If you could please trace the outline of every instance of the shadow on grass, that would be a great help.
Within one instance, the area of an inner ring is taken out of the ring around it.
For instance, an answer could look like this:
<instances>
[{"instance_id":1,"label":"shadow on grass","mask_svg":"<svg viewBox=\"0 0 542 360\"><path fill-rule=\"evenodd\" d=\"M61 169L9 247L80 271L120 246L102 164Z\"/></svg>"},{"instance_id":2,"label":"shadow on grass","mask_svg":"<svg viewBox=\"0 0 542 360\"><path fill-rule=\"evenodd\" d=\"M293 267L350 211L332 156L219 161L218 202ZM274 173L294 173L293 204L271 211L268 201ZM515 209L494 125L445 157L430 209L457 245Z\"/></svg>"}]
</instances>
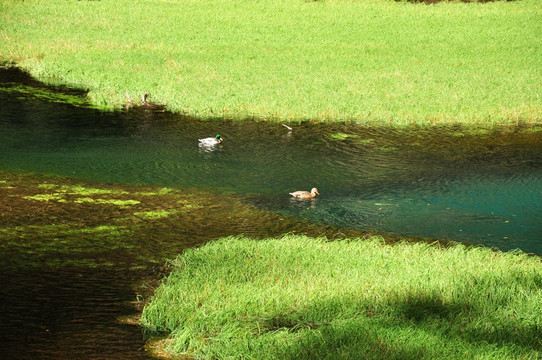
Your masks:
<instances>
[{"instance_id":1,"label":"shadow on grass","mask_svg":"<svg viewBox=\"0 0 542 360\"><path fill-rule=\"evenodd\" d=\"M276 358L287 359L432 359L438 358L458 359L470 356L485 358L506 358L539 359L542 355L542 342L541 313L533 314L532 322L496 317L487 318L482 304L476 305L457 302L446 303L430 294L411 294L404 300L396 300L374 306L365 306L365 314L349 319L334 319L328 322L308 322L311 326L304 325L303 321L283 320L284 330L297 329L298 337L286 347L277 352ZM315 305L316 309L306 309L307 313L319 312L322 308L336 306L332 299L329 305L324 302ZM361 308L365 305L353 303L352 308ZM297 314L301 319L305 316Z\"/></svg>"}]
</instances>

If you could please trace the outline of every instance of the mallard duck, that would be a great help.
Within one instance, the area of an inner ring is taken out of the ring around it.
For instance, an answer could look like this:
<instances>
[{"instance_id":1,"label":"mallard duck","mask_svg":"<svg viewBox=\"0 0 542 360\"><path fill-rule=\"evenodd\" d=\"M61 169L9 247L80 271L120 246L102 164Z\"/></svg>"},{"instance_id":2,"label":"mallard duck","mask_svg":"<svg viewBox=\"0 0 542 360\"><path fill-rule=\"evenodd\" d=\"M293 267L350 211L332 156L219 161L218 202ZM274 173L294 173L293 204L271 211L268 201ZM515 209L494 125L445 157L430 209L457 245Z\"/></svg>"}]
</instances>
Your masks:
<instances>
[{"instance_id":1,"label":"mallard duck","mask_svg":"<svg viewBox=\"0 0 542 360\"><path fill-rule=\"evenodd\" d=\"M213 145L220 144L223 140L223 139L220 135L216 135L213 139L213 137L211 137L200 139L199 140L200 143L206 145Z\"/></svg>"},{"instance_id":2,"label":"mallard duck","mask_svg":"<svg viewBox=\"0 0 542 360\"><path fill-rule=\"evenodd\" d=\"M310 199L314 198L317 194L320 195L317 189L318 188L312 188L312 190L310 192L306 191L296 191L288 194L298 199Z\"/></svg>"}]
</instances>

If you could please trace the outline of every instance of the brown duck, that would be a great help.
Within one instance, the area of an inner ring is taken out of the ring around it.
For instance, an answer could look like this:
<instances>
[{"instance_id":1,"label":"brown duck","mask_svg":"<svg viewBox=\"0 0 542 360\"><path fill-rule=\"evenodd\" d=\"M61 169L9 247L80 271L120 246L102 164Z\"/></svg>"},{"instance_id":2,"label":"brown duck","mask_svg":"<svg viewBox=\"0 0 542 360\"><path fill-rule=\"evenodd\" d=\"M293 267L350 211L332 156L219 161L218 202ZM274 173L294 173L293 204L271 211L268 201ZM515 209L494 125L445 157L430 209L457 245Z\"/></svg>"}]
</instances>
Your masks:
<instances>
[{"instance_id":1,"label":"brown duck","mask_svg":"<svg viewBox=\"0 0 542 360\"><path fill-rule=\"evenodd\" d=\"M310 192L306 191L296 191L288 194L298 199L311 199L315 197L316 195L320 195L317 189L318 188L312 188L312 190Z\"/></svg>"}]
</instances>

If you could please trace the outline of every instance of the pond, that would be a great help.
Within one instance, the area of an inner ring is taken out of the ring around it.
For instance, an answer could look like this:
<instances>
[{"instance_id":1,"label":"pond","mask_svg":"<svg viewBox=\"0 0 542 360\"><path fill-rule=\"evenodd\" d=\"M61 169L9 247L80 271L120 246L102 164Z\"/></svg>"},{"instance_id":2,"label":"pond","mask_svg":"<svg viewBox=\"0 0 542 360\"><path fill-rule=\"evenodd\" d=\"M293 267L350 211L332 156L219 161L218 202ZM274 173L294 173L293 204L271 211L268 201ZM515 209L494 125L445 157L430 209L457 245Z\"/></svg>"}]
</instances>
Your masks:
<instances>
[{"instance_id":1,"label":"pond","mask_svg":"<svg viewBox=\"0 0 542 360\"><path fill-rule=\"evenodd\" d=\"M279 235L296 227L295 218L318 235L330 226L347 231L377 231L426 238L448 239L495 247L505 251L517 249L542 255L542 129L467 129L455 126L395 130L351 124L287 123L292 129L262 119L240 122L216 119L205 121L154 111L103 112L92 108L65 104L66 97L80 102L80 91L57 87L46 87L12 70L0 72L0 171L7 197L2 200L5 209L0 225L5 228L2 247L2 304L7 304L0 353L7 357L56 359L67 358L147 358L139 328L110 320L131 314L135 297L134 283L153 274L164 259L189 246L223 235L243 233L258 236ZM205 200L175 199L175 204L201 203L182 213L182 220L143 226L137 221L125 219L135 214L159 218L175 206L155 210L172 199L172 194L146 205L142 189L116 199L116 211L102 217L81 212L76 219L62 220L78 212L77 207L66 208L68 202L102 204L113 199L95 199L73 184L50 184L54 177L104 186L110 194L127 194L133 187L166 188L173 192L204 192ZM81 238L69 232L70 225L86 236L104 231L103 227L127 232L120 244L108 250L108 242L76 252L89 266L73 263L73 256L43 248L43 240L58 241L59 234L80 243ZM289 192L317 187L320 195L304 202L290 197ZM218 134L225 138L221 146L200 147L197 139ZM16 195L15 180L25 183L32 196ZM33 251L21 250L20 239L34 239ZM27 201L28 209L10 202L17 198L48 201ZM210 207L223 222L205 220ZM38 186L25 177L39 178L39 188L50 192L36 195ZM127 200L143 208L127 211ZM145 261L139 253L159 255ZM60 229L44 233L44 225ZM39 221L31 215L42 214ZM19 211L17 216L4 216Z\"/></svg>"},{"instance_id":2,"label":"pond","mask_svg":"<svg viewBox=\"0 0 542 360\"><path fill-rule=\"evenodd\" d=\"M0 170L51 174L111 182L207 189L220 193L244 195L266 209L342 226L386 231L423 237L445 238L497 247L503 250L518 249L542 254L542 131L525 133L503 129L469 131L459 128L392 130L385 128L369 128L346 124L336 125L304 123L299 125L291 124L293 132L281 126L264 122L198 121L165 113L139 112L109 113L35 100L29 101L5 92L1 95L0 150L1 157ZM317 186L321 195L311 202L292 201L287 193L298 190L308 190ZM221 146L205 148L198 147L198 138L215 136L219 132L225 139Z\"/></svg>"}]
</instances>

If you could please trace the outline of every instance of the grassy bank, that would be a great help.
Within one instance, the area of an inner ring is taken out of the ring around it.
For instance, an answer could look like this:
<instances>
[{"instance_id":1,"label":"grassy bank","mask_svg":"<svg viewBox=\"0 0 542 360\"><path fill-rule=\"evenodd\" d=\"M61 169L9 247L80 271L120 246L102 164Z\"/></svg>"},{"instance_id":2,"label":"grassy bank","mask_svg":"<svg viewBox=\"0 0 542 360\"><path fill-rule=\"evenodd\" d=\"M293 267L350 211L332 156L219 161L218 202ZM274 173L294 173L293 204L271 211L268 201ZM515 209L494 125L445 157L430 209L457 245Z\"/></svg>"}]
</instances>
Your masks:
<instances>
[{"instance_id":1,"label":"grassy bank","mask_svg":"<svg viewBox=\"0 0 542 360\"><path fill-rule=\"evenodd\" d=\"M542 357L542 342L540 335L542 328L542 264L540 259L519 254L495 252L485 248L467 248L462 245L442 248L421 243L386 245L377 236L366 241L348 240L332 242L300 236L287 236L282 238L259 241L245 238L225 238L185 252L172 262L173 271L157 290L154 299L143 310L142 324L151 331L169 333L169 352L190 354L198 358L275 359L533 359Z\"/></svg>"},{"instance_id":2,"label":"grassy bank","mask_svg":"<svg viewBox=\"0 0 542 360\"><path fill-rule=\"evenodd\" d=\"M542 118L541 86L542 82L542 3L537 0L465 4L457 2L428 5L387 0L325 1L280 0L240 1L149 0L143 1L121 0L84 1L47 0L0 0L0 61L15 63L36 76L88 88L90 101L111 108L125 106L127 93L136 102L142 93L148 92L152 101L166 105L169 110L201 117L345 120L394 124L459 122L469 124L540 122Z\"/></svg>"}]
</instances>

